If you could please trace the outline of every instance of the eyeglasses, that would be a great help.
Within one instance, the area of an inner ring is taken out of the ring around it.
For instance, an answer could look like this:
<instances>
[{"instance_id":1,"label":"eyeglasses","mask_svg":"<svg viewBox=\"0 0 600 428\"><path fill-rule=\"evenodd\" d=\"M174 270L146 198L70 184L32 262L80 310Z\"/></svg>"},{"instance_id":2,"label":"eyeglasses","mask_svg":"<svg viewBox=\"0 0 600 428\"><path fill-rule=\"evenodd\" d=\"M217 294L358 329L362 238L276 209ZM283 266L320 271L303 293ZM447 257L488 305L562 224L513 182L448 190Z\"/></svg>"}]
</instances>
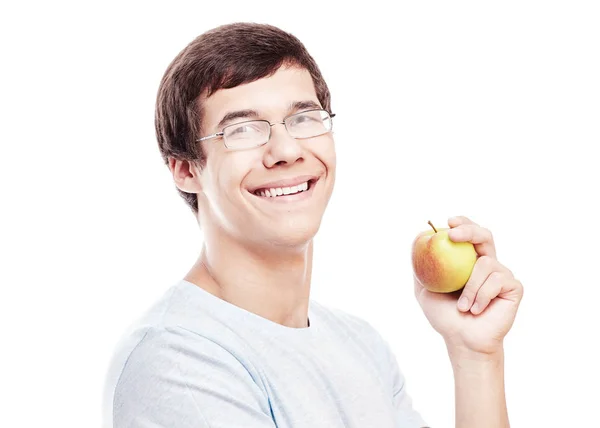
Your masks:
<instances>
[{"instance_id":1,"label":"eyeglasses","mask_svg":"<svg viewBox=\"0 0 600 428\"><path fill-rule=\"evenodd\" d=\"M222 137L226 148L236 150L257 147L265 144L269 141L271 134L271 127L277 124L284 124L287 131L292 138L299 139L304 139L311 138L326 134L332 130L332 118L336 116L322 109L314 109L296 113L285 118L282 122L272 123L266 120L254 120L237 123L227 126L220 132L197 139L196 141L202 141Z\"/></svg>"}]
</instances>

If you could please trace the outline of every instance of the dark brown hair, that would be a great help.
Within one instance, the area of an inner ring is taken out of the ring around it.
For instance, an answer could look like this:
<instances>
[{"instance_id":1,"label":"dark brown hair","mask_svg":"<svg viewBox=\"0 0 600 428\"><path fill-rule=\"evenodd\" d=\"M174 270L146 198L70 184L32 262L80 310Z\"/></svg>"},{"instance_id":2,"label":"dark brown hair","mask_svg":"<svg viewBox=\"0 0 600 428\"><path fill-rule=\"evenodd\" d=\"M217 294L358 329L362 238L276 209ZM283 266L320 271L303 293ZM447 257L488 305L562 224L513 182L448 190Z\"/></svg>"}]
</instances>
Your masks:
<instances>
[{"instance_id":1,"label":"dark brown hair","mask_svg":"<svg viewBox=\"0 0 600 428\"><path fill-rule=\"evenodd\" d=\"M208 97L220 89L231 88L272 75L283 65L297 66L308 70L312 78L318 99L324 109L331 111L330 93L317 65L304 46L296 37L271 25L251 23L234 23L215 28L199 36L180 52L168 67L160 83L156 104L155 121L156 136L163 161L168 164L169 158L192 161L202 166L205 160L200 144L195 140L201 136L202 106L200 96ZM185 192L177 189L190 208L197 214L197 195Z\"/></svg>"}]
</instances>

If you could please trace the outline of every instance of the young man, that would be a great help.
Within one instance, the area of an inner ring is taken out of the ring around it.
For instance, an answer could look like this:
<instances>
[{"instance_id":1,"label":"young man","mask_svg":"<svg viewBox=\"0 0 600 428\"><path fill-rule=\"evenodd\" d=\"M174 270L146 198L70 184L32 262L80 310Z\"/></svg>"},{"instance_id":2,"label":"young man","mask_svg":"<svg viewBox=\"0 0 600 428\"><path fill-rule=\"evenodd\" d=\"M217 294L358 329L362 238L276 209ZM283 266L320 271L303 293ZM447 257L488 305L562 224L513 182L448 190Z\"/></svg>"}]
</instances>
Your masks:
<instances>
[{"instance_id":1,"label":"young man","mask_svg":"<svg viewBox=\"0 0 600 428\"><path fill-rule=\"evenodd\" d=\"M270 25L236 24L219 27L198 37L177 56L166 72L158 91L156 126L159 148L173 175L176 186L196 216L204 234L204 245L198 260L182 280L173 286L120 343L108 376L105 400L105 425L113 428L151 428L232 427L257 428L418 428L427 426L420 414L414 410L394 355L382 337L365 321L340 310L322 305L309 298L313 242L334 185L336 161L332 131L333 116L328 88L314 60L296 38ZM503 338L512 325L522 294L522 285L497 261L491 233L462 216L449 221L454 240L473 242L480 256L458 303L454 296L429 293L415 280L415 294L432 326L445 338L454 371L456 390L456 426L463 428L509 427L503 387Z\"/></svg>"}]
</instances>

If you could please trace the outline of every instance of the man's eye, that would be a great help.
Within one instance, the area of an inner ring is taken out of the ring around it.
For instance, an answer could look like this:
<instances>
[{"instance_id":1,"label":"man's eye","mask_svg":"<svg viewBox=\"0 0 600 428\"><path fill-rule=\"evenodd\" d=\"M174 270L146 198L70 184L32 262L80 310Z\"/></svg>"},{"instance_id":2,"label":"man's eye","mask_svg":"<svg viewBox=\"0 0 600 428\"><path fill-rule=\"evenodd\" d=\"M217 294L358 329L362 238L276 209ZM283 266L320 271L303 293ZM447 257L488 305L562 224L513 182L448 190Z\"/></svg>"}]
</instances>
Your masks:
<instances>
[{"instance_id":1,"label":"man's eye","mask_svg":"<svg viewBox=\"0 0 600 428\"><path fill-rule=\"evenodd\" d=\"M291 124L296 125L313 123L319 119L314 115L307 114L305 115L300 115L294 118L293 123Z\"/></svg>"},{"instance_id":2,"label":"man's eye","mask_svg":"<svg viewBox=\"0 0 600 428\"><path fill-rule=\"evenodd\" d=\"M232 129L230 132L230 135L233 135L257 133L261 132L261 131L257 125L242 125Z\"/></svg>"}]
</instances>

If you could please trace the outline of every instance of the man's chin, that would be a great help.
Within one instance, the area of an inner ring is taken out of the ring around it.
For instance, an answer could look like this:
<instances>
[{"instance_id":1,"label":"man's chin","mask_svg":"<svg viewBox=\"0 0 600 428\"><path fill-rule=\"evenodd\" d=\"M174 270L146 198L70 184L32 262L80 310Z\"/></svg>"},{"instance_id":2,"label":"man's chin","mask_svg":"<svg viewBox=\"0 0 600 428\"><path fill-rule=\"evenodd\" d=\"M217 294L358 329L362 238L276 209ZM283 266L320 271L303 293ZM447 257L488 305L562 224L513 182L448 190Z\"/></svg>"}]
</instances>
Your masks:
<instances>
[{"instance_id":1,"label":"man's chin","mask_svg":"<svg viewBox=\"0 0 600 428\"><path fill-rule=\"evenodd\" d=\"M302 250L311 242L319 230L320 222L314 222L309 224L296 224L270 228L269 230L264 232L262 241L273 248L286 249L293 249Z\"/></svg>"}]
</instances>

